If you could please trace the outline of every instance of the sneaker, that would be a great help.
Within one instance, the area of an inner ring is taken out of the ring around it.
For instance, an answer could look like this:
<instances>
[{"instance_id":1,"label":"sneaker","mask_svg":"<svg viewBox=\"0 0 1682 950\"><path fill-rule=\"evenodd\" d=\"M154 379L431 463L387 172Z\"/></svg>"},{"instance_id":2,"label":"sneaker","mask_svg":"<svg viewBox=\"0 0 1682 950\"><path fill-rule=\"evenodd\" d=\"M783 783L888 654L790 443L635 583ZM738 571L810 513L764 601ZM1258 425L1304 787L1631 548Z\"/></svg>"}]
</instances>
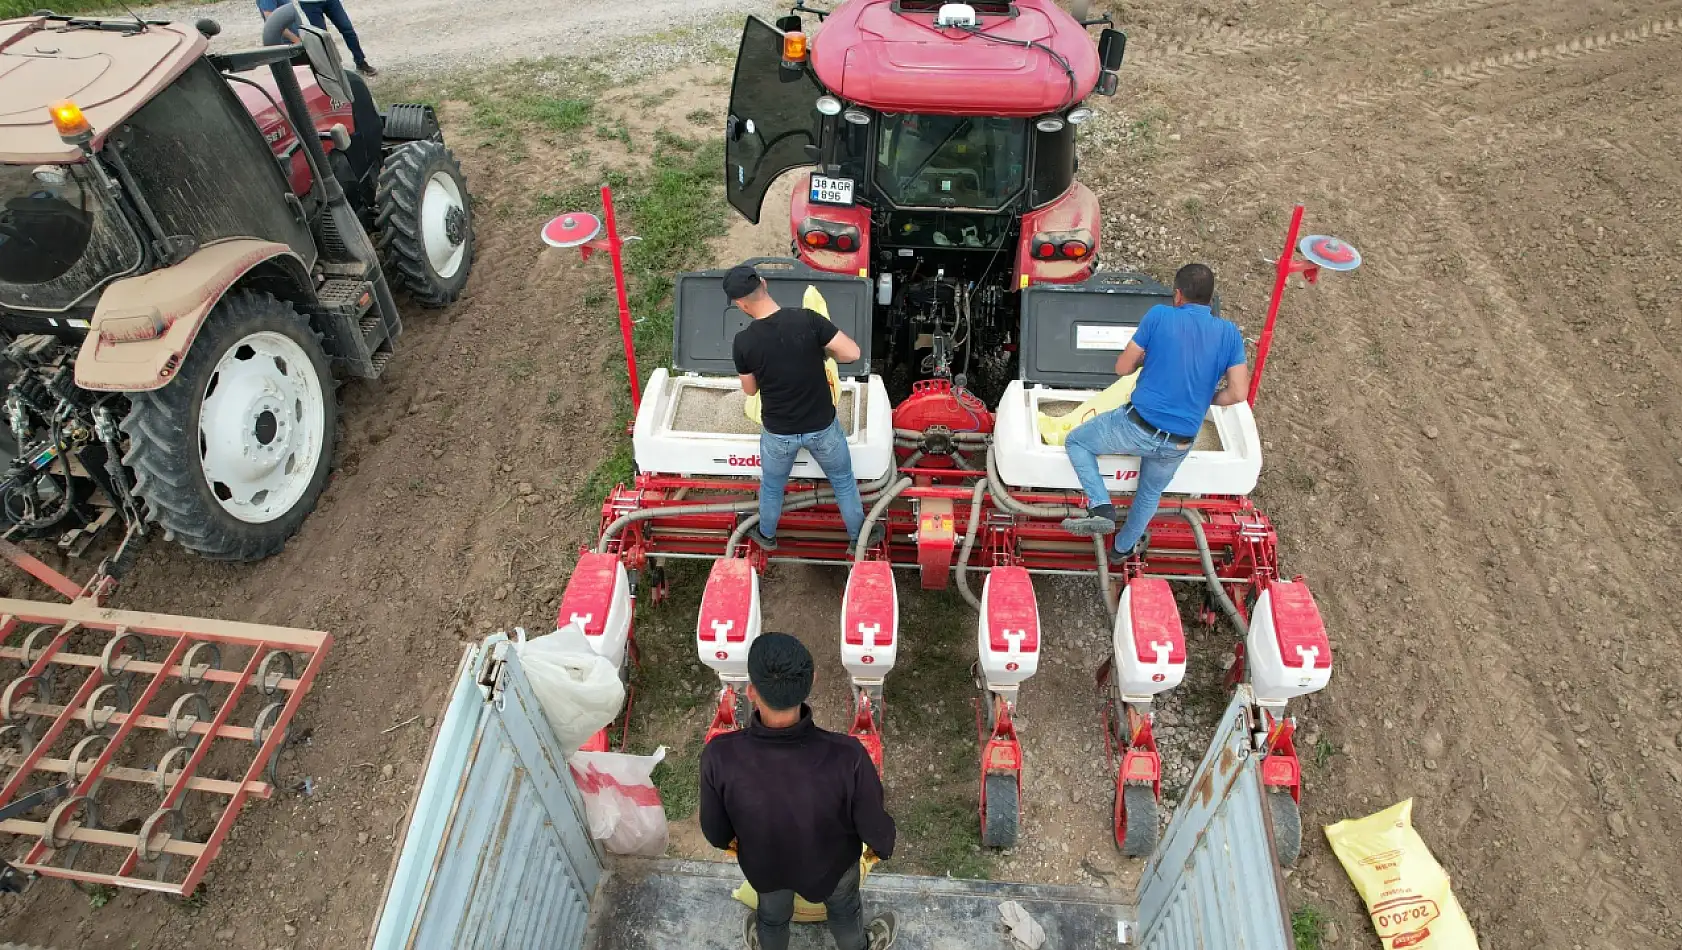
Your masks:
<instances>
[{"instance_id":1,"label":"sneaker","mask_svg":"<svg viewBox=\"0 0 1682 950\"><path fill-rule=\"evenodd\" d=\"M1064 519L1061 524L1062 528L1069 533L1082 537L1103 536L1116 532L1115 509L1111 504L1092 507L1085 517Z\"/></svg>"},{"instance_id":2,"label":"sneaker","mask_svg":"<svg viewBox=\"0 0 1682 950\"><path fill-rule=\"evenodd\" d=\"M1135 543L1131 549L1124 551L1118 549L1112 545L1108 549L1108 558L1111 568L1119 568L1130 560L1137 558L1142 558L1149 546L1149 536L1148 532Z\"/></svg>"},{"instance_id":3,"label":"sneaker","mask_svg":"<svg viewBox=\"0 0 1682 950\"><path fill-rule=\"evenodd\" d=\"M775 551L778 547L778 540L773 536L765 536L756 525L747 532L748 537L761 548L767 551Z\"/></svg>"},{"instance_id":4,"label":"sneaker","mask_svg":"<svg viewBox=\"0 0 1682 950\"><path fill-rule=\"evenodd\" d=\"M886 528L883 523L878 522L872 525L868 536L867 547L873 548L879 545L885 540L886 534Z\"/></svg>"},{"instance_id":5,"label":"sneaker","mask_svg":"<svg viewBox=\"0 0 1682 950\"><path fill-rule=\"evenodd\" d=\"M871 920L866 929L866 933L868 940L868 950L888 950L892 946L897 935L897 921L895 915L891 912L884 912Z\"/></svg>"},{"instance_id":6,"label":"sneaker","mask_svg":"<svg viewBox=\"0 0 1682 950\"><path fill-rule=\"evenodd\" d=\"M757 929L757 910L749 910L744 917L743 926L743 939L745 950L760 950L760 944Z\"/></svg>"},{"instance_id":7,"label":"sneaker","mask_svg":"<svg viewBox=\"0 0 1682 950\"><path fill-rule=\"evenodd\" d=\"M379 71L369 63L364 62L356 65L356 71L366 77L372 78L379 75Z\"/></svg>"}]
</instances>

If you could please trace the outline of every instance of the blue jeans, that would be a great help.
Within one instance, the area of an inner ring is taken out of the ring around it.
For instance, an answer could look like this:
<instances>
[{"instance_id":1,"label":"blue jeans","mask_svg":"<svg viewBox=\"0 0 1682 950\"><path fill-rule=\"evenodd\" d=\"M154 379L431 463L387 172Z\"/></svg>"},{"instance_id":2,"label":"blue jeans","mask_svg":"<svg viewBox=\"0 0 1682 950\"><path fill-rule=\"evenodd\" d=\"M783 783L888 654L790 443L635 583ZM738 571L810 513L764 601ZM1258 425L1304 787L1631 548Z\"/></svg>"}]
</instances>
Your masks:
<instances>
[{"instance_id":1,"label":"blue jeans","mask_svg":"<svg viewBox=\"0 0 1682 950\"><path fill-rule=\"evenodd\" d=\"M352 56L355 65L360 68L368 63L351 20L341 0L299 0L303 12L312 25L319 29L326 30L326 21L330 20L341 35Z\"/></svg>"},{"instance_id":2,"label":"blue jeans","mask_svg":"<svg viewBox=\"0 0 1682 950\"><path fill-rule=\"evenodd\" d=\"M1112 504L1097 461L1099 455L1127 455L1140 457L1140 472L1126 522L1115 536L1114 547L1119 551L1130 551L1140 540L1159 506L1161 495L1190 451L1192 440L1180 441L1146 430L1128 416L1128 405L1099 415L1071 431L1065 441L1066 452L1076 472L1090 508Z\"/></svg>"},{"instance_id":3,"label":"blue jeans","mask_svg":"<svg viewBox=\"0 0 1682 950\"><path fill-rule=\"evenodd\" d=\"M760 513L759 532L768 538L774 538L781 514L788 480L800 449L806 448L830 482L850 539L856 541L862 529L864 516L858 485L853 473L847 441L838 418L825 429L812 433L793 435L782 435L763 430L760 437L761 459Z\"/></svg>"}]
</instances>

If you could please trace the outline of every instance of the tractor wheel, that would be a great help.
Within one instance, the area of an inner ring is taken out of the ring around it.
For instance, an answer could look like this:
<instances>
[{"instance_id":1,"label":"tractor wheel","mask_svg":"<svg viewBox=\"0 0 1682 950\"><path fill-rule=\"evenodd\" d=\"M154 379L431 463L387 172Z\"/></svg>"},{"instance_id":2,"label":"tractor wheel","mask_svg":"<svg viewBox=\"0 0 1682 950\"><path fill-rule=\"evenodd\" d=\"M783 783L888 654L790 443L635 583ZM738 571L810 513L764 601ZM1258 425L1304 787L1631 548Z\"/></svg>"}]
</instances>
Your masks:
<instances>
[{"instance_id":1,"label":"tractor wheel","mask_svg":"<svg viewBox=\"0 0 1682 950\"><path fill-rule=\"evenodd\" d=\"M328 478L336 436L337 408L334 385L319 338L293 306L264 293L234 292L215 305L172 381L159 390L136 394L121 427L130 442L123 462L135 473L135 492L168 537L205 558L251 562L278 553L317 503Z\"/></svg>"},{"instance_id":2,"label":"tractor wheel","mask_svg":"<svg viewBox=\"0 0 1682 950\"><path fill-rule=\"evenodd\" d=\"M1120 787L1115 803L1114 826L1116 843L1122 854L1131 857L1144 857L1150 855L1158 842L1160 828L1158 804L1154 791L1150 786L1129 784Z\"/></svg>"},{"instance_id":3,"label":"tractor wheel","mask_svg":"<svg viewBox=\"0 0 1682 950\"><path fill-rule=\"evenodd\" d=\"M378 179L377 226L383 269L393 286L407 290L416 302L428 307L442 307L456 301L466 284L475 251L470 202L464 176L458 162L443 144L433 141L415 141L398 146L385 157Z\"/></svg>"},{"instance_id":4,"label":"tractor wheel","mask_svg":"<svg viewBox=\"0 0 1682 950\"><path fill-rule=\"evenodd\" d=\"M991 848L1011 848L1016 845L1019 826L1019 800L1016 776L1004 774L990 774L985 777L985 799L982 834L982 845Z\"/></svg>"},{"instance_id":5,"label":"tractor wheel","mask_svg":"<svg viewBox=\"0 0 1682 950\"><path fill-rule=\"evenodd\" d=\"M1291 868L1295 866L1300 856L1302 845L1300 807L1287 789L1269 789L1266 796L1271 820L1276 856L1279 865L1284 868Z\"/></svg>"}]
</instances>

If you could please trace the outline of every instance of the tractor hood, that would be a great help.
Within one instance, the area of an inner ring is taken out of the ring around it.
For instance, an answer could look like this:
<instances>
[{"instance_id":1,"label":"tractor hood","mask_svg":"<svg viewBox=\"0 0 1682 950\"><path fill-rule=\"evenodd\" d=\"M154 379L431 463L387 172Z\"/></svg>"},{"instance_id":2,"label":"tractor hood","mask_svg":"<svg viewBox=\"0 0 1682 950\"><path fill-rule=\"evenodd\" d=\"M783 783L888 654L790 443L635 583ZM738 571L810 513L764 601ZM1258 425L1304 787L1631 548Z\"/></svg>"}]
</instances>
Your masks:
<instances>
[{"instance_id":1,"label":"tractor hood","mask_svg":"<svg viewBox=\"0 0 1682 950\"><path fill-rule=\"evenodd\" d=\"M1173 303L1173 290L1146 276L1132 273L1102 272L1080 284L1035 284L1021 291L1020 377L1024 382L1061 388L1101 390L1116 382L1115 361L1151 306Z\"/></svg>"},{"instance_id":2,"label":"tractor hood","mask_svg":"<svg viewBox=\"0 0 1682 950\"><path fill-rule=\"evenodd\" d=\"M1016 0L1009 13L986 12L998 4L976 3L981 36L962 29L935 27L935 9L899 12L895 0L852 0L836 9L817 31L812 43L811 63L824 87L843 98L883 112L1030 117L1071 107L1092 92L1101 71L1095 43L1084 28L1050 0ZM1069 64L1069 73L1041 46L1054 51Z\"/></svg>"},{"instance_id":3,"label":"tractor hood","mask_svg":"<svg viewBox=\"0 0 1682 950\"><path fill-rule=\"evenodd\" d=\"M106 136L185 70L208 47L208 41L193 28L174 24L149 24L142 32L130 21L66 21L37 17L0 22L0 162L26 164L71 162L81 157L78 148L63 143L50 119L49 105L68 99L80 107L93 129L96 149Z\"/></svg>"},{"instance_id":4,"label":"tractor hood","mask_svg":"<svg viewBox=\"0 0 1682 950\"><path fill-rule=\"evenodd\" d=\"M712 376L736 376L732 354L734 336L751 322L751 317L732 306L721 287L725 269L678 275L674 291L675 301L673 363L678 370ZM841 377L860 377L869 375L871 355L872 285L864 278L818 271L790 259L754 262L774 299L784 307L801 307L807 287L814 287L822 294L831 320L861 347L861 359L838 367Z\"/></svg>"}]
</instances>

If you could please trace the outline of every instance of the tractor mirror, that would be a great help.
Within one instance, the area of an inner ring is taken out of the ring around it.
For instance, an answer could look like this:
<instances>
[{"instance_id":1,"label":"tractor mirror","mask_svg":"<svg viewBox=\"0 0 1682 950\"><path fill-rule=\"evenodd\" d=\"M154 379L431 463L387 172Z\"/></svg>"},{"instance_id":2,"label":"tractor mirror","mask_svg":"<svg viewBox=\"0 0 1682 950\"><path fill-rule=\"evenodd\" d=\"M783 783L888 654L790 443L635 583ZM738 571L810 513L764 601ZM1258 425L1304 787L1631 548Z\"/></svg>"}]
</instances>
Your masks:
<instances>
[{"instance_id":1,"label":"tractor mirror","mask_svg":"<svg viewBox=\"0 0 1682 950\"><path fill-rule=\"evenodd\" d=\"M804 28L801 17L797 14L793 14L788 16L780 17L776 22L776 27L778 31L782 33L797 32L802 32Z\"/></svg>"},{"instance_id":2,"label":"tractor mirror","mask_svg":"<svg viewBox=\"0 0 1682 950\"><path fill-rule=\"evenodd\" d=\"M1098 49L1102 69L1113 71L1119 69L1123 62L1127 40L1126 34L1111 28L1107 28L1102 31L1098 44Z\"/></svg>"},{"instance_id":3,"label":"tractor mirror","mask_svg":"<svg viewBox=\"0 0 1682 950\"><path fill-rule=\"evenodd\" d=\"M324 30L311 26L300 26L295 29L301 39L306 57L323 91L336 103L351 102L350 86L336 47Z\"/></svg>"}]
</instances>

